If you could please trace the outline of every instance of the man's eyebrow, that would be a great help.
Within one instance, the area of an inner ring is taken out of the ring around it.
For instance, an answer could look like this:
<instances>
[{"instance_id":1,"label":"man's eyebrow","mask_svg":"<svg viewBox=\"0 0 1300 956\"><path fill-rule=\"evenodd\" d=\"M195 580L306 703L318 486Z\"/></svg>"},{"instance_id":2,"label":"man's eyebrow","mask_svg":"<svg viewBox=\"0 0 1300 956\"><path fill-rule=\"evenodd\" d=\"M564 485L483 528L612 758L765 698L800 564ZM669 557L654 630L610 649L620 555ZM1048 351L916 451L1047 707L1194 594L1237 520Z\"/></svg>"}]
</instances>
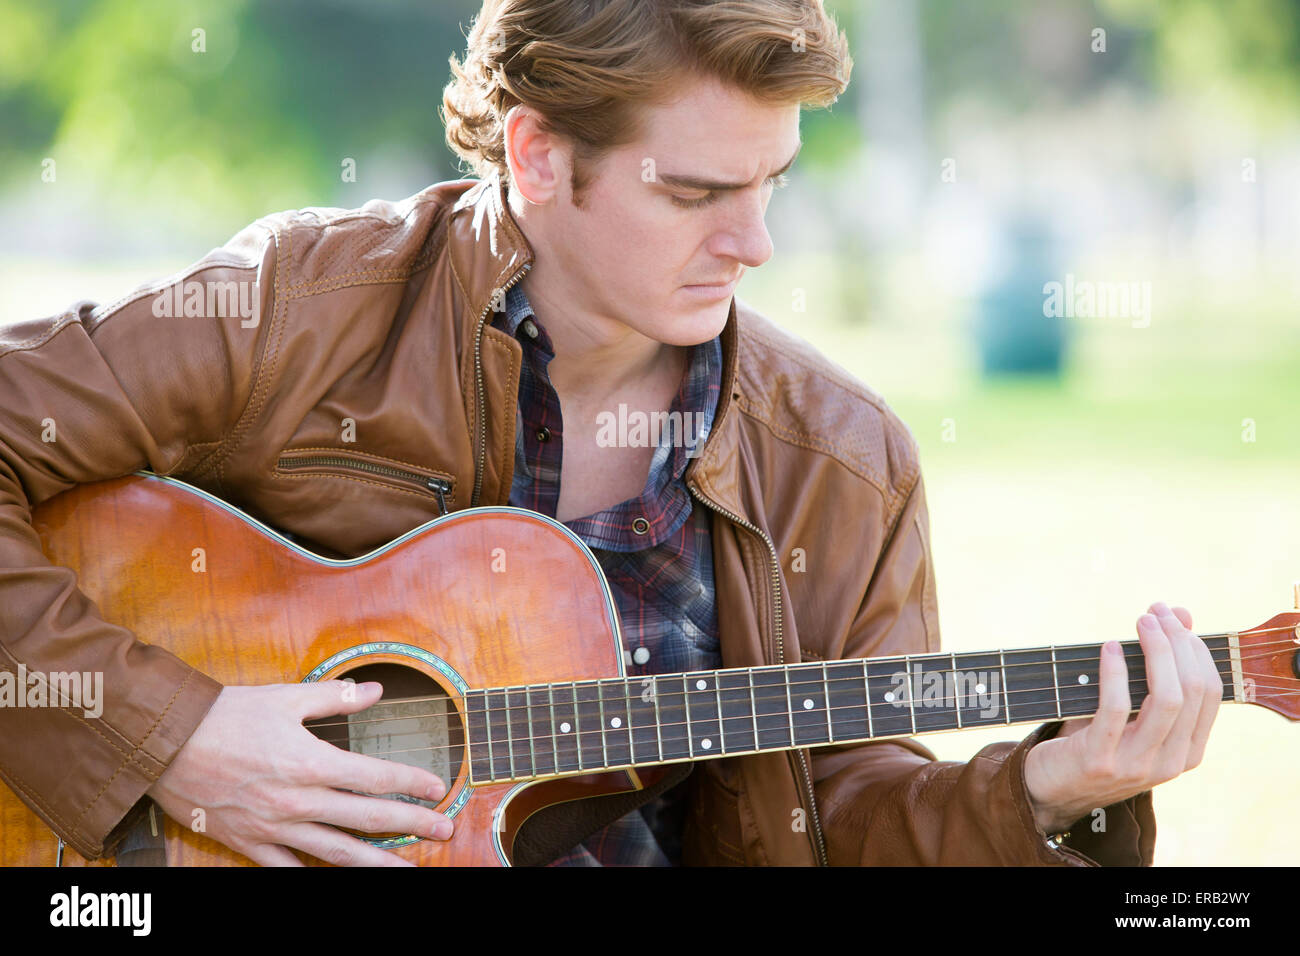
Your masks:
<instances>
[{"instance_id":1,"label":"man's eyebrow","mask_svg":"<svg viewBox=\"0 0 1300 956\"><path fill-rule=\"evenodd\" d=\"M747 187L750 183L718 180L685 175L665 173L657 173L657 180L669 186L680 188L722 192L739 190ZM768 178L773 178L782 175L792 167L803 145L801 140L789 160L778 170L771 174Z\"/></svg>"}]
</instances>

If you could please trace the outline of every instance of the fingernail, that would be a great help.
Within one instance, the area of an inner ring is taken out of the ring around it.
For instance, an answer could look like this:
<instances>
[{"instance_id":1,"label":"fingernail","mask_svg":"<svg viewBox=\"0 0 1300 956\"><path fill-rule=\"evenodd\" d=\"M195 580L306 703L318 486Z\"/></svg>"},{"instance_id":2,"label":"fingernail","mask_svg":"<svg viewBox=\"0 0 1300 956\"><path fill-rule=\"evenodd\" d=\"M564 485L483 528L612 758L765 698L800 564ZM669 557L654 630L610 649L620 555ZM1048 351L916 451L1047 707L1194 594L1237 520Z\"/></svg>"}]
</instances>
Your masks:
<instances>
[{"instance_id":1,"label":"fingernail","mask_svg":"<svg viewBox=\"0 0 1300 956\"><path fill-rule=\"evenodd\" d=\"M1158 626L1158 620L1153 614L1147 613L1140 617L1139 623L1149 628Z\"/></svg>"},{"instance_id":2,"label":"fingernail","mask_svg":"<svg viewBox=\"0 0 1300 956\"><path fill-rule=\"evenodd\" d=\"M1166 603L1162 602L1156 602L1153 606L1157 614L1162 616L1171 614L1170 609Z\"/></svg>"},{"instance_id":3,"label":"fingernail","mask_svg":"<svg viewBox=\"0 0 1300 956\"><path fill-rule=\"evenodd\" d=\"M433 832L435 838L444 840L450 838L454 830L454 826L450 820L441 820L435 827Z\"/></svg>"},{"instance_id":4,"label":"fingernail","mask_svg":"<svg viewBox=\"0 0 1300 956\"><path fill-rule=\"evenodd\" d=\"M446 786L440 781L436 781L430 788L428 792L430 798L435 801L441 800L446 794Z\"/></svg>"}]
</instances>

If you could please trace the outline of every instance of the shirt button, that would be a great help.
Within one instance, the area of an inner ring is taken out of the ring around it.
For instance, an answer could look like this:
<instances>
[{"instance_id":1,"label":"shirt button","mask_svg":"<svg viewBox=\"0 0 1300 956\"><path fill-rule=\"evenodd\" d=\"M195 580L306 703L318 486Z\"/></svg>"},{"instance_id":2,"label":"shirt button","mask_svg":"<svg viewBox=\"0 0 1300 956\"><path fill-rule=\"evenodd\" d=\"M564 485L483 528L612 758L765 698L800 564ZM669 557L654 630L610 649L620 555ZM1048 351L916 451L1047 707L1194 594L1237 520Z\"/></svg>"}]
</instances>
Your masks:
<instances>
[{"instance_id":1,"label":"shirt button","mask_svg":"<svg viewBox=\"0 0 1300 956\"><path fill-rule=\"evenodd\" d=\"M551 434L548 427L543 427L537 431L536 436L538 441L544 443L550 441Z\"/></svg>"},{"instance_id":2,"label":"shirt button","mask_svg":"<svg viewBox=\"0 0 1300 956\"><path fill-rule=\"evenodd\" d=\"M647 648L643 647L638 647L633 653L632 658L635 664L642 665L646 663L649 660L650 654Z\"/></svg>"},{"instance_id":3,"label":"shirt button","mask_svg":"<svg viewBox=\"0 0 1300 956\"><path fill-rule=\"evenodd\" d=\"M531 319L525 319L522 323L522 327L526 335L532 339L536 339L538 335L538 328Z\"/></svg>"},{"instance_id":4,"label":"shirt button","mask_svg":"<svg viewBox=\"0 0 1300 956\"><path fill-rule=\"evenodd\" d=\"M632 528L635 533L639 535L643 535L647 533L650 527L648 520L643 517L636 517L632 523Z\"/></svg>"}]
</instances>

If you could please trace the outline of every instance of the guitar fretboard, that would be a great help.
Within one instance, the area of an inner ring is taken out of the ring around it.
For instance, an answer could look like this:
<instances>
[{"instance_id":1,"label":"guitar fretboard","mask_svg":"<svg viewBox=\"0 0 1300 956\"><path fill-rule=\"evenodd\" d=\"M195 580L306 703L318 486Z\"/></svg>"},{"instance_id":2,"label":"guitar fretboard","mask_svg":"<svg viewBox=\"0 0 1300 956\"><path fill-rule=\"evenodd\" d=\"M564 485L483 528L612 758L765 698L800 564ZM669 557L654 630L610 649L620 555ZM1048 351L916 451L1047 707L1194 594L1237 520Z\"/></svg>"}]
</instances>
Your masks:
<instances>
[{"instance_id":1,"label":"guitar fretboard","mask_svg":"<svg viewBox=\"0 0 1300 956\"><path fill-rule=\"evenodd\" d=\"M970 653L915 655L542 684L471 691L465 695L471 782L479 784L807 747L813 747L968 728L1007 725L1092 715L1098 709L1099 644ZM1144 658L1138 641L1121 642L1128 668L1131 706L1137 711L1147 694ZM1225 684L1224 700L1234 699L1230 635L1202 635Z\"/></svg>"}]
</instances>

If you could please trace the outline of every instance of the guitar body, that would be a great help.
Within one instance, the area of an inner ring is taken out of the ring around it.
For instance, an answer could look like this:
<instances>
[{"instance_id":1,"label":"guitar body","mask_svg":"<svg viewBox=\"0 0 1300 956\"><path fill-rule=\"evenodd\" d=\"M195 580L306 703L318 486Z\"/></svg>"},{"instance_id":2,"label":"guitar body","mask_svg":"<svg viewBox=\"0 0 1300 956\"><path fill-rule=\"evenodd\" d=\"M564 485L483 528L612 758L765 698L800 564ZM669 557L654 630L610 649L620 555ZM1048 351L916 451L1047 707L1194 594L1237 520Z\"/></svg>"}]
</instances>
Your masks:
<instances>
[{"instance_id":1,"label":"guitar body","mask_svg":"<svg viewBox=\"0 0 1300 956\"><path fill-rule=\"evenodd\" d=\"M635 789L660 778L664 769L577 774L519 783L472 786L464 746L465 690L621 676L624 672L616 609L598 564L576 537L559 523L527 511L507 507L468 509L431 521L378 551L351 561L334 561L311 554L232 507L187 484L151 476L135 476L73 489L35 509L33 523L52 562L76 569L80 588L96 602L101 614L226 685L270 684L349 677L383 681L385 698L441 699L446 724L435 748L450 755L444 774L450 790L437 809L454 817L457 832L449 842L391 835L383 845L421 865L510 865L513 839L528 816L551 804ZM0 864L55 865L59 840L7 787L0 786ZM248 859L156 811L156 825L163 828L168 865L248 865ZM386 737L366 737L365 724L332 717L334 743L369 753L383 753ZM63 865L88 863L69 848L63 852Z\"/></svg>"}]
</instances>

